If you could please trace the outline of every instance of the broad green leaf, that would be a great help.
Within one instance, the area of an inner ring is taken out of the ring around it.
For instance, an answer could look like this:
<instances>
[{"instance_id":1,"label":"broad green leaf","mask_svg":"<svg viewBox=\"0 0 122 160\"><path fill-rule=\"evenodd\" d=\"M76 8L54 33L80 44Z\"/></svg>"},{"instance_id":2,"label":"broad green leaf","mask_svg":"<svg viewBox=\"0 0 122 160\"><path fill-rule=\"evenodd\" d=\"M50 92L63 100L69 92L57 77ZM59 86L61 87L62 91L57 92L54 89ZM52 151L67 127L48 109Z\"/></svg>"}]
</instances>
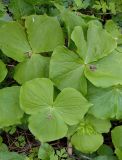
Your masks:
<instances>
[{"instance_id":1,"label":"broad green leaf","mask_svg":"<svg viewBox=\"0 0 122 160\"><path fill-rule=\"evenodd\" d=\"M37 137L40 141L44 142L47 142L56 140L62 138L66 136L68 130L67 126L60 115L52 108L47 107L50 109L48 109L43 112L43 111L38 113L31 116L29 120L29 128L30 130L36 138Z\"/></svg>"},{"instance_id":2,"label":"broad green leaf","mask_svg":"<svg viewBox=\"0 0 122 160\"><path fill-rule=\"evenodd\" d=\"M103 140L101 133L105 133L108 132L111 126L109 120L104 120L98 119L92 116L89 115L88 114L80 124L79 126L77 125L69 127L68 134L68 136L74 135L73 136L71 140L72 143L75 147L77 149L84 153L91 153L97 150L100 146L101 143L102 145L102 138ZM94 142L95 140L96 144ZM98 137L98 142L97 140Z\"/></svg>"},{"instance_id":3,"label":"broad green leaf","mask_svg":"<svg viewBox=\"0 0 122 160\"><path fill-rule=\"evenodd\" d=\"M43 160L50 160L50 157L53 153L54 155L54 150L52 146L47 143L45 143L41 145L39 149L38 155L38 159L39 158Z\"/></svg>"},{"instance_id":4,"label":"broad green leaf","mask_svg":"<svg viewBox=\"0 0 122 160\"><path fill-rule=\"evenodd\" d=\"M114 153L111 147L105 144L104 144L98 149L97 153L100 155L104 155L113 156L114 154Z\"/></svg>"},{"instance_id":5,"label":"broad green leaf","mask_svg":"<svg viewBox=\"0 0 122 160\"><path fill-rule=\"evenodd\" d=\"M53 106L53 84L49 79L43 78L37 78L32 80L31 80L23 84L22 88L21 86L20 95L20 104L22 109L28 114L35 114L41 111Z\"/></svg>"},{"instance_id":6,"label":"broad green leaf","mask_svg":"<svg viewBox=\"0 0 122 160\"><path fill-rule=\"evenodd\" d=\"M56 111L60 113L63 118L63 119L67 124L72 125L76 124L83 118L85 114L88 110L91 105L88 102L81 94L81 93L74 89L70 88L66 89L62 90L62 91L57 97L54 103L54 104ZM82 106L82 110L81 108Z\"/></svg>"},{"instance_id":7,"label":"broad green leaf","mask_svg":"<svg viewBox=\"0 0 122 160\"><path fill-rule=\"evenodd\" d=\"M119 160L121 160L122 158L122 149L116 148L115 149L115 153L117 156Z\"/></svg>"},{"instance_id":8,"label":"broad green leaf","mask_svg":"<svg viewBox=\"0 0 122 160\"><path fill-rule=\"evenodd\" d=\"M7 74L7 70L5 65L0 59L0 82L2 82L6 76Z\"/></svg>"},{"instance_id":9,"label":"broad green leaf","mask_svg":"<svg viewBox=\"0 0 122 160\"><path fill-rule=\"evenodd\" d=\"M34 14L35 13L33 5L30 4L25 2L25 0L10 0L10 2L8 6L9 10L13 15L14 19L21 19L22 16L26 16L32 14Z\"/></svg>"},{"instance_id":10,"label":"broad green leaf","mask_svg":"<svg viewBox=\"0 0 122 160\"><path fill-rule=\"evenodd\" d=\"M26 160L26 156L19 154L18 154L14 152L0 152L0 159L3 160Z\"/></svg>"},{"instance_id":11,"label":"broad green leaf","mask_svg":"<svg viewBox=\"0 0 122 160\"><path fill-rule=\"evenodd\" d=\"M57 97L54 102L53 98L54 96L53 90L54 90L53 84L49 79L43 78L37 78L23 84L21 88L20 97L20 101L21 107L26 113L31 115L29 121L29 127L31 131L40 141L44 141L44 142L48 141L52 141L63 137L66 136L68 128L66 124L70 124L71 125L79 123L79 122L83 117L88 110L91 104L89 104L87 100L83 97L81 93L76 90L71 88L67 88L63 90L62 91Z\"/></svg>"},{"instance_id":12,"label":"broad green leaf","mask_svg":"<svg viewBox=\"0 0 122 160\"><path fill-rule=\"evenodd\" d=\"M85 70L85 74L89 81L91 81L95 86L100 87L107 87L119 84L122 84L122 64L121 66L122 62L122 53L117 52L119 51L114 51L113 53L106 57L105 57L98 61L90 64L86 66Z\"/></svg>"},{"instance_id":13,"label":"broad green leaf","mask_svg":"<svg viewBox=\"0 0 122 160\"><path fill-rule=\"evenodd\" d=\"M50 71L49 76L59 89L61 90L66 87L71 87L76 89L83 93L85 95L87 92L87 82L85 77L86 76L94 85L103 87L107 87L111 85L118 84L120 83L121 79L121 74L116 73L119 72L121 73L121 71L119 68L119 64L115 62L114 66L115 64L114 73L112 72L110 63L108 61L106 62L108 63L100 68L101 70L105 69L105 70L106 71L101 73L97 66L100 67L99 62L103 61L104 64L106 61L105 61L108 57L112 57L114 53L109 53L116 47L116 43L114 39L104 30L102 28L100 24L95 24L97 23L92 21L89 26L93 29L88 28L88 34L87 36L89 37L88 42L84 42L86 41L84 37L80 36L84 36L84 32L83 32L81 27L75 27L76 31L75 29L72 34L72 38L76 38L75 42L77 40L77 44L75 45L79 45L79 49L78 47L80 53L83 52L83 54L79 54L79 55L71 51L64 47L58 47L55 49L51 58L50 67ZM92 31L96 33L98 37L98 41L94 40L94 44L93 42L92 37ZM93 63L87 64L86 61L87 57L89 59L90 56L92 61L98 60L99 61ZM105 74L108 71L109 71L108 75L112 73L112 78L111 80L112 82L109 81L110 77ZM94 26L99 29L98 30L97 32L95 31L94 30L93 26ZM107 43L103 42L102 42L104 39L108 39ZM102 41L100 36L101 34L103 35L102 40ZM108 65L108 70L105 67L107 66L105 65ZM108 40L110 42L112 43L108 44ZM79 41L83 43L80 45ZM84 62L82 59L82 56L84 58ZM80 35L78 39L76 37ZM99 74L103 74L100 77ZM115 57L113 60L116 61ZM84 75L84 70L85 72L85 76ZM84 52L87 51L87 53ZM109 55L107 56L108 53ZM122 57L120 60L121 61ZM118 68L117 72L116 71Z\"/></svg>"},{"instance_id":14,"label":"broad green leaf","mask_svg":"<svg viewBox=\"0 0 122 160\"><path fill-rule=\"evenodd\" d=\"M27 81L35 78L48 77L49 71L49 59L48 57L44 57L38 54L33 54L30 58L25 61L18 64L15 68L14 79L20 84L22 84Z\"/></svg>"},{"instance_id":15,"label":"broad green leaf","mask_svg":"<svg viewBox=\"0 0 122 160\"><path fill-rule=\"evenodd\" d=\"M87 33L87 37L84 36L82 27L76 26L78 27L75 27L73 32L72 33L71 37L77 47L77 51L81 58L83 58L85 64L87 64L91 62L96 61L106 56L112 52L117 46L116 42L112 36L103 29L102 28L100 25L96 25L95 23L91 21L91 23L89 23Z\"/></svg>"},{"instance_id":16,"label":"broad green leaf","mask_svg":"<svg viewBox=\"0 0 122 160\"><path fill-rule=\"evenodd\" d=\"M86 122L87 122L93 126L95 130L99 133L108 133L111 127L111 124L109 120L105 120L96 118L95 117L91 115L87 115L86 118Z\"/></svg>"},{"instance_id":17,"label":"broad green leaf","mask_svg":"<svg viewBox=\"0 0 122 160\"><path fill-rule=\"evenodd\" d=\"M32 51L31 50L29 44L26 38L26 34L23 27L17 22L6 22L1 26L0 27L0 47L5 55L9 56L8 57L12 58L17 61L21 62L21 61L25 60L26 56L27 53Z\"/></svg>"},{"instance_id":18,"label":"broad green leaf","mask_svg":"<svg viewBox=\"0 0 122 160\"><path fill-rule=\"evenodd\" d=\"M122 135L122 126L118 126L114 128L111 132L112 141L114 145L115 148L119 148L122 149L122 137L121 139Z\"/></svg>"},{"instance_id":19,"label":"broad green leaf","mask_svg":"<svg viewBox=\"0 0 122 160\"><path fill-rule=\"evenodd\" d=\"M91 153L96 151L102 144L103 143L103 139L102 135L96 132L91 125L83 123L82 125L82 122L80 127L79 127L77 132L73 135L71 139L71 143L73 144L76 149L84 153Z\"/></svg>"},{"instance_id":20,"label":"broad green leaf","mask_svg":"<svg viewBox=\"0 0 122 160\"><path fill-rule=\"evenodd\" d=\"M8 151L8 146L6 144L2 143L1 145L0 143L0 152L4 152Z\"/></svg>"},{"instance_id":21,"label":"broad green leaf","mask_svg":"<svg viewBox=\"0 0 122 160\"><path fill-rule=\"evenodd\" d=\"M25 20L25 25L27 30L28 36L29 41L32 48L34 54L35 53L46 52L53 51L55 47L57 47L59 45L63 45L64 43L64 39L62 30L58 21L55 17L50 17L46 15L31 15L33 16L26 17Z\"/></svg>"},{"instance_id":22,"label":"broad green leaf","mask_svg":"<svg viewBox=\"0 0 122 160\"><path fill-rule=\"evenodd\" d=\"M114 128L111 132L112 141L114 145L115 149L115 152L119 159L120 160L122 159L122 137L121 139L122 135L122 126L118 126Z\"/></svg>"},{"instance_id":23,"label":"broad green leaf","mask_svg":"<svg viewBox=\"0 0 122 160\"><path fill-rule=\"evenodd\" d=\"M23 116L23 112L20 108L19 103L19 99L20 87L14 86L13 87L3 88L5 89L0 89L0 128L6 127L9 126L16 124L18 124L22 121L20 121Z\"/></svg>"},{"instance_id":24,"label":"broad green leaf","mask_svg":"<svg viewBox=\"0 0 122 160\"><path fill-rule=\"evenodd\" d=\"M94 160L119 160L114 156L109 156L103 155L105 156L99 156L93 159Z\"/></svg>"},{"instance_id":25,"label":"broad green leaf","mask_svg":"<svg viewBox=\"0 0 122 160\"><path fill-rule=\"evenodd\" d=\"M103 119L114 119L112 118L121 119L122 117L122 88L121 86L117 86L104 89L102 88L98 88L91 86L90 85L88 92L88 97L89 101L94 105L90 108L89 113L91 114L98 118Z\"/></svg>"},{"instance_id":26,"label":"broad green leaf","mask_svg":"<svg viewBox=\"0 0 122 160\"><path fill-rule=\"evenodd\" d=\"M64 47L59 47L55 49L51 58L50 67L50 74L49 72L50 77L59 89L62 90L63 88L70 87L74 88L84 93L86 93L87 88L87 84L86 80L84 76L84 67L83 62L79 57L78 55Z\"/></svg>"}]
</instances>

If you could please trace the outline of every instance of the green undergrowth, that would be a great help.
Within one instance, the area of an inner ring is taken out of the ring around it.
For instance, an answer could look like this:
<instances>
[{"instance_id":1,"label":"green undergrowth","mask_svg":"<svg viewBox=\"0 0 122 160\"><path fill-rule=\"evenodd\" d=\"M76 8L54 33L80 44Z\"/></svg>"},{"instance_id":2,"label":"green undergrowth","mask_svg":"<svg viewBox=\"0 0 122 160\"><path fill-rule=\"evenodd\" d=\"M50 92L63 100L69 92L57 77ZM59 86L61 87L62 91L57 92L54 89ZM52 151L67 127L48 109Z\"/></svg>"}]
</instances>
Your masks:
<instances>
[{"instance_id":1,"label":"green undergrowth","mask_svg":"<svg viewBox=\"0 0 122 160\"><path fill-rule=\"evenodd\" d=\"M116 1L112 0L55 0L5 0L0 2L0 160L122 160L122 27L122 4L121 0Z\"/></svg>"}]
</instances>

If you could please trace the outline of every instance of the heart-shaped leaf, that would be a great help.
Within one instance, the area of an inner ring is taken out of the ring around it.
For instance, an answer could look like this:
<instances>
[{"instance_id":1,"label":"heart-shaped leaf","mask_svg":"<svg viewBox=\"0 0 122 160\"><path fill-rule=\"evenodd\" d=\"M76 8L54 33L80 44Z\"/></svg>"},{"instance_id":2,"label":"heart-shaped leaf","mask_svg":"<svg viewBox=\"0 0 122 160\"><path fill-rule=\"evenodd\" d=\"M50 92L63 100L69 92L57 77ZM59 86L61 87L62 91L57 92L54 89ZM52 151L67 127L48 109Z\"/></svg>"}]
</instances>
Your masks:
<instances>
[{"instance_id":1,"label":"heart-shaped leaf","mask_svg":"<svg viewBox=\"0 0 122 160\"><path fill-rule=\"evenodd\" d=\"M103 138L101 134L95 131L93 127L92 126L88 124L83 122L84 123L81 123L76 133L72 136L71 141L72 143L75 147L77 149L84 153L90 153L94 152L101 146L103 142Z\"/></svg>"},{"instance_id":2,"label":"heart-shaped leaf","mask_svg":"<svg viewBox=\"0 0 122 160\"><path fill-rule=\"evenodd\" d=\"M20 100L21 108L28 114L30 114L29 127L31 131L40 141L44 141L44 142L48 141L52 141L63 137L66 136L66 135L68 128L66 124L72 125L76 124L83 118L85 114L88 110L91 104L89 104L87 100L83 97L81 93L76 90L72 88L67 88L62 91L57 97L54 101L53 99L54 95L54 89L53 84L49 79L43 78L38 78L33 80L32 80L25 83L21 88L20 96Z\"/></svg>"}]
</instances>

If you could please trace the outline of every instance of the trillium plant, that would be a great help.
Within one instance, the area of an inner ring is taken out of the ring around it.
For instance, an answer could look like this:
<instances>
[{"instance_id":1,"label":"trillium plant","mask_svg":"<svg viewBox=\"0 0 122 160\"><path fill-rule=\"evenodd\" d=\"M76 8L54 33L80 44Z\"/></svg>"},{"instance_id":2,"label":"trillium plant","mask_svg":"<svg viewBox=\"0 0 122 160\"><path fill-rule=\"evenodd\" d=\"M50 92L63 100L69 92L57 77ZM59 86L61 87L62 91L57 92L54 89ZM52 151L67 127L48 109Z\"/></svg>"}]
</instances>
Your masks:
<instances>
[{"instance_id":1,"label":"trillium plant","mask_svg":"<svg viewBox=\"0 0 122 160\"><path fill-rule=\"evenodd\" d=\"M122 118L122 50L121 46L122 38L121 34L115 23L111 20L109 20L103 25L97 18L78 14L70 10L62 8L56 4L55 4L59 12L57 16L41 15L37 15L23 16L20 21L7 20L9 21L0 20L0 44L1 54L15 62L14 63L14 71L12 75L15 83L6 87L1 87L0 92L0 128L2 129L10 126L23 124L23 119L27 116L28 127L30 131L42 144L57 140L66 137L73 147L80 152L87 154L95 152L104 144L104 137L103 135L109 132L112 126L110 121L121 120ZM112 128L111 135L113 144L115 148L115 152L119 160L122 160L122 125ZM10 71L5 63L1 58L0 63L0 81L2 85ZM109 160L113 158L105 159L104 155L100 160Z\"/></svg>"}]
</instances>

